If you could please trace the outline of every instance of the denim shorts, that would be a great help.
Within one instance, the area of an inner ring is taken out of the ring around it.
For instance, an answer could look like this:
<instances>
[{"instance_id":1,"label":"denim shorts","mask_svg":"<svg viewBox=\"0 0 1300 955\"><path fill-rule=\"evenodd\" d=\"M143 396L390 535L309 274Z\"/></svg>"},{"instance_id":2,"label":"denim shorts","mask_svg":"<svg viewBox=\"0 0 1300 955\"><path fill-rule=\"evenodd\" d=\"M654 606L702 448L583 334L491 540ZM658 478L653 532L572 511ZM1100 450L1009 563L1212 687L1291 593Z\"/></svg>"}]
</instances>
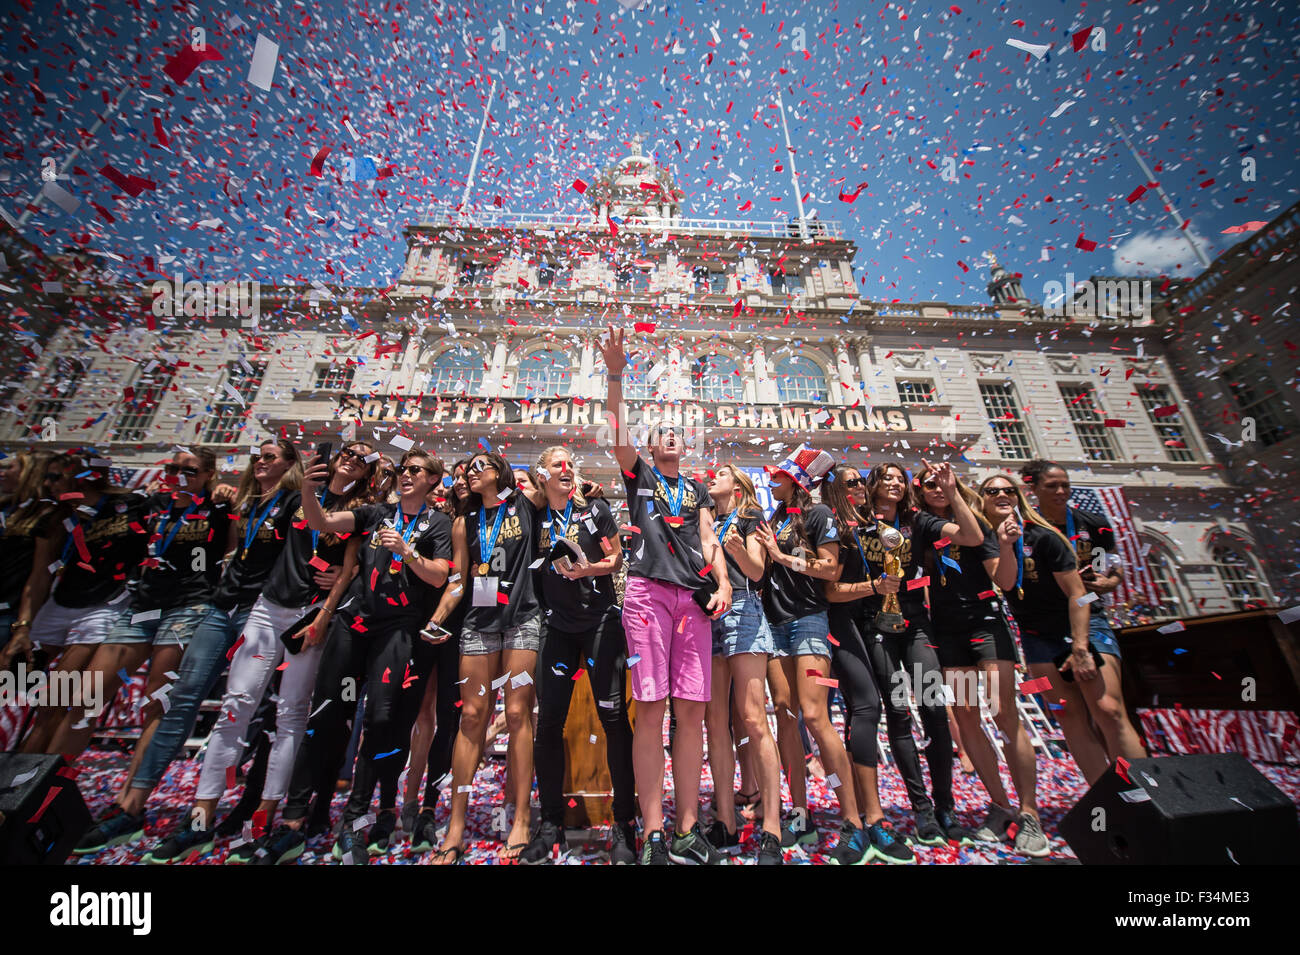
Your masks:
<instances>
[{"instance_id":1,"label":"denim shorts","mask_svg":"<svg viewBox=\"0 0 1300 955\"><path fill-rule=\"evenodd\" d=\"M744 653L773 655L775 648L772 632L764 614L761 601L756 593L746 592L733 598L732 608L723 618L712 621L712 656L732 656Z\"/></svg>"},{"instance_id":2,"label":"denim shorts","mask_svg":"<svg viewBox=\"0 0 1300 955\"><path fill-rule=\"evenodd\" d=\"M832 654L828 637L829 631L828 615L826 610L783 623L770 625L774 643L774 656L819 656L830 658Z\"/></svg>"},{"instance_id":3,"label":"denim shorts","mask_svg":"<svg viewBox=\"0 0 1300 955\"><path fill-rule=\"evenodd\" d=\"M1117 639L1106 617L1102 614L1091 614L1089 625L1089 640L1093 649L1100 653L1111 655L1117 658L1121 658L1121 654Z\"/></svg>"},{"instance_id":4,"label":"denim shorts","mask_svg":"<svg viewBox=\"0 0 1300 955\"><path fill-rule=\"evenodd\" d=\"M105 644L151 644L161 646L170 645L187 646L201 622L215 609L213 604L206 603L163 610L160 615L133 622L133 618L149 612L129 607L121 613L113 624L104 640Z\"/></svg>"},{"instance_id":5,"label":"denim shorts","mask_svg":"<svg viewBox=\"0 0 1300 955\"><path fill-rule=\"evenodd\" d=\"M486 655L511 650L540 651L542 638L541 629L542 615L538 613L514 627L505 631L485 632L475 631L468 628L463 629L460 640L460 651L462 655Z\"/></svg>"}]
</instances>

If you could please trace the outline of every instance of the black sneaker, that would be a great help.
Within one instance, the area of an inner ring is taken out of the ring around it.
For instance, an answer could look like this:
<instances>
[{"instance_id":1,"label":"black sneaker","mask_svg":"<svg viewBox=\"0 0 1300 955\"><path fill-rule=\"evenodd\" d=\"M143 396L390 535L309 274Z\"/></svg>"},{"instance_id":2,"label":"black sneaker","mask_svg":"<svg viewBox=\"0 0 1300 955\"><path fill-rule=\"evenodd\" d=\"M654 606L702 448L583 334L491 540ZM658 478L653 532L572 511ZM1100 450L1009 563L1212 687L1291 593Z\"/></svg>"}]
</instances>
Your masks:
<instances>
[{"instance_id":1,"label":"black sneaker","mask_svg":"<svg viewBox=\"0 0 1300 955\"><path fill-rule=\"evenodd\" d=\"M723 855L733 855L739 853L740 849L739 832L728 832L722 820L715 820L706 833L706 837L711 845Z\"/></svg>"},{"instance_id":2,"label":"black sneaker","mask_svg":"<svg viewBox=\"0 0 1300 955\"><path fill-rule=\"evenodd\" d=\"M394 842L393 835L397 826L398 818L395 810L384 810L379 813L377 821L373 824L368 833L366 841L368 854L372 856L383 855L388 851L390 844Z\"/></svg>"},{"instance_id":3,"label":"black sneaker","mask_svg":"<svg viewBox=\"0 0 1300 955\"><path fill-rule=\"evenodd\" d=\"M713 865L722 864L724 858L707 839L698 820L687 834L674 833L668 852L669 859L676 864L687 865Z\"/></svg>"},{"instance_id":4,"label":"black sneaker","mask_svg":"<svg viewBox=\"0 0 1300 955\"><path fill-rule=\"evenodd\" d=\"M143 863L151 865L181 864L192 861L212 851L214 847L216 835L213 829L194 830L188 826L182 826L170 836L159 843L143 857Z\"/></svg>"},{"instance_id":5,"label":"black sneaker","mask_svg":"<svg viewBox=\"0 0 1300 955\"><path fill-rule=\"evenodd\" d=\"M73 851L74 855L85 855L121 845L134 843L144 837L145 819L143 814L135 815L127 814L119 804L113 803L96 824L87 831Z\"/></svg>"},{"instance_id":6,"label":"black sneaker","mask_svg":"<svg viewBox=\"0 0 1300 955\"><path fill-rule=\"evenodd\" d=\"M870 843L869 854L875 860L891 864L910 864L915 862L915 854L897 834L888 823L882 820L866 829Z\"/></svg>"},{"instance_id":7,"label":"black sneaker","mask_svg":"<svg viewBox=\"0 0 1300 955\"><path fill-rule=\"evenodd\" d=\"M369 861L365 851L359 843L352 828L352 820L344 820L332 850L332 856L335 860L344 864L365 864Z\"/></svg>"},{"instance_id":8,"label":"black sneaker","mask_svg":"<svg viewBox=\"0 0 1300 955\"><path fill-rule=\"evenodd\" d=\"M635 827L629 823L616 824L611 829L610 860L611 865L636 865L635 847L636 841Z\"/></svg>"},{"instance_id":9,"label":"black sneaker","mask_svg":"<svg viewBox=\"0 0 1300 955\"><path fill-rule=\"evenodd\" d=\"M293 862L301 856L307 841L304 832L281 825L273 832L259 839L259 850L255 853L254 864L271 866Z\"/></svg>"},{"instance_id":10,"label":"black sneaker","mask_svg":"<svg viewBox=\"0 0 1300 955\"><path fill-rule=\"evenodd\" d=\"M639 865L669 865L670 861L667 846L664 839L664 834L662 830L656 830L647 834L642 846Z\"/></svg>"},{"instance_id":11,"label":"black sneaker","mask_svg":"<svg viewBox=\"0 0 1300 955\"><path fill-rule=\"evenodd\" d=\"M838 841L829 856L829 865L862 865L867 861L869 848L869 839L865 830L854 826L846 819L841 827Z\"/></svg>"},{"instance_id":12,"label":"black sneaker","mask_svg":"<svg viewBox=\"0 0 1300 955\"><path fill-rule=\"evenodd\" d=\"M431 851L438 841L437 834L436 819L434 811L426 808L420 811L411 832L411 847L413 852L422 853Z\"/></svg>"},{"instance_id":13,"label":"black sneaker","mask_svg":"<svg viewBox=\"0 0 1300 955\"><path fill-rule=\"evenodd\" d=\"M243 796L222 821L217 824L215 831L217 838L227 838L240 835L243 830L244 823L252 820L260 803L260 798L253 800L247 800Z\"/></svg>"},{"instance_id":14,"label":"black sneaker","mask_svg":"<svg viewBox=\"0 0 1300 955\"><path fill-rule=\"evenodd\" d=\"M265 836L259 838L246 841L232 847L225 859L225 865L250 865L258 862L257 853L262 847Z\"/></svg>"},{"instance_id":15,"label":"black sneaker","mask_svg":"<svg viewBox=\"0 0 1300 955\"><path fill-rule=\"evenodd\" d=\"M799 844L815 845L819 839L815 827L810 827L807 810L795 807L783 822L781 844L783 848L791 848Z\"/></svg>"},{"instance_id":16,"label":"black sneaker","mask_svg":"<svg viewBox=\"0 0 1300 955\"><path fill-rule=\"evenodd\" d=\"M950 810L938 810L935 815L939 825L945 832L950 843L954 843L960 846L971 846L977 843L972 831L959 822L954 812Z\"/></svg>"},{"instance_id":17,"label":"black sneaker","mask_svg":"<svg viewBox=\"0 0 1300 955\"><path fill-rule=\"evenodd\" d=\"M784 861L780 839L763 829L760 837L759 848L757 854L757 865L783 865Z\"/></svg>"},{"instance_id":18,"label":"black sneaker","mask_svg":"<svg viewBox=\"0 0 1300 955\"><path fill-rule=\"evenodd\" d=\"M518 862L522 865L546 865L554 862L557 846L562 852L564 847L564 835L558 826L548 821L543 821L532 839L519 855Z\"/></svg>"},{"instance_id":19,"label":"black sneaker","mask_svg":"<svg viewBox=\"0 0 1300 955\"><path fill-rule=\"evenodd\" d=\"M947 836L937 819L933 808L914 812L916 829L915 840L921 844L929 846L939 846L947 844Z\"/></svg>"}]
</instances>

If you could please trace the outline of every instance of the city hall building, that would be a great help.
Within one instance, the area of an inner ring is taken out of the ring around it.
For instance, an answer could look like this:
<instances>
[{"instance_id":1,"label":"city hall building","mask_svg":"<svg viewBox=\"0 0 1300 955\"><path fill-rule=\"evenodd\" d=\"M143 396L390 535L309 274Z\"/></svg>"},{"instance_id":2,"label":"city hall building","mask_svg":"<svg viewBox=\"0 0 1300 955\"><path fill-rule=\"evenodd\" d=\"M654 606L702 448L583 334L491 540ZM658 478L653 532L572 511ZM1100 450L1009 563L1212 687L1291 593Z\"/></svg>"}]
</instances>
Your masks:
<instances>
[{"instance_id":1,"label":"city hall building","mask_svg":"<svg viewBox=\"0 0 1300 955\"><path fill-rule=\"evenodd\" d=\"M260 440L285 435L306 451L320 440L366 439L395 458L410 441L452 462L483 448L498 450L516 467L530 466L544 447L565 443L613 498L624 493L613 458L598 340L608 323L628 329L626 393L634 435L661 420L683 427L692 447L691 468L729 461L754 473L805 442L861 468L892 460L914 469L922 458L953 460L969 482L1040 456L1058 461L1130 532L1128 599L1156 617L1190 615L1296 599L1293 528L1284 546L1261 528L1258 491L1239 446L1231 463L1222 460L1225 410L1267 421L1267 458L1280 466L1299 452L1293 368L1264 372L1268 354L1249 356L1272 386L1233 387L1228 371L1216 405L1184 325L1201 319L1197 283L1149 283L1132 296L1128 279L1098 279L1064 303L1029 302L1016 275L991 262L988 304L872 302L859 295L855 245L838 223L818 220L767 223L689 219L671 174L635 149L582 189L589 215L470 213L437 206L405 230L407 254L388 287L200 285L181 275L126 285L93 281L83 259L10 260L30 276L14 298L33 334L15 342L0 434L4 448L97 446L123 468L154 469L177 446L208 444L223 452L223 468L238 472ZM1196 282L1231 291L1234 248ZM1248 242L1283 231L1286 248L1294 247L1294 208ZM1296 274L1293 256L1277 267Z\"/></svg>"}]
</instances>

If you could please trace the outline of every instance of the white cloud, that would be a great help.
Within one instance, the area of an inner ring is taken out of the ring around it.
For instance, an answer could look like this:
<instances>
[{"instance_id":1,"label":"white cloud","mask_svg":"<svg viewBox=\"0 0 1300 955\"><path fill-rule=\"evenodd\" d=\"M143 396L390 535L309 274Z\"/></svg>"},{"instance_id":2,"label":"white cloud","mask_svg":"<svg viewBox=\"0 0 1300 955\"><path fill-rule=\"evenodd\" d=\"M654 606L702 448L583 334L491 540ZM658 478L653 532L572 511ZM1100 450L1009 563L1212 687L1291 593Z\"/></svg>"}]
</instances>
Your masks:
<instances>
[{"instance_id":1,"label":"white cloud","mask_svg":"<svg viewBox=\"0 0 1300 955\"><path fill-rule=\"evenodd\" d=\"M1202 268L1183 232L1176 229L1167 229L1158 231L1141 232L1128 239L1116 248L1113 261L1114 273L1120 275L1173 273L1176 269L1186 275L1198 275ZM1212 259L1215 253L1213 246L1190 225L1188 229L1192 237Z\"/></svg>"}]
</instances>

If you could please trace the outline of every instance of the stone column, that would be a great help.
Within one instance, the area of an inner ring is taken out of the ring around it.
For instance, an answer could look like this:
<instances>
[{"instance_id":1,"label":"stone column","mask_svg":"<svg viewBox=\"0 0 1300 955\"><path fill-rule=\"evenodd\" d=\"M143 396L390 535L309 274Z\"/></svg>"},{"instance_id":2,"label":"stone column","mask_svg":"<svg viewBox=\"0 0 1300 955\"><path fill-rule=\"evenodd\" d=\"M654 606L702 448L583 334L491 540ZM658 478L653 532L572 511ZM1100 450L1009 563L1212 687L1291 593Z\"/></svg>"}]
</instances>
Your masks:
<instances>
[{"instance_id":1,"label":"stone column","mask_svg":"<svg viewBox=\"0 0 1300 955\"><path fill-rule=\"evenodd\" d=\"M851 405L856 401L859 394L855 389L853 370L845 341L841 339L834 339L834 345L836 364L836 376L839 387L838 393L833 395L836 404Z\"/></svg>"},{"instance_id":2,"label":"stone column","mask_svg":"<svg viewBox=\"0 0 1300 955\"><path fill-rule=\"evenodd\" d=\"M597 394L597 384L594 366L594 339L589 333L582 336L579 370L573 381L571 395L590 399Z\"/></svg>"},{"instance_id":3,"label":"stone column","mask_svg":"<svg viewBox=\"0 0 1300 955\"><path fill-rule=\"evenodd\" d=\"M509 344L509 335L501 334L496 338L491 361L488 370L485 375L483 391L486 397L500 397L507 396L513 387L513 381L505 381Z\"/></svg>"},{"instance_id":4,"label":"stone column","mask_svg":"<svg viewBox=\"0 0 1300 955\"><path fill-rule=\"evenodd\" d=\"M683 359L682 349L678 345L673 345L668 348L667 359L668 366L660 380L666 379L664 386L661 390L665 401L682 401L689 397L689 370L682 367Z\"/></svg>"},{"instance_id":5,"label":"stone column","mask_svg":"<svg viewBox=\"0 0 1300 955\"><path fill-rule=\"evenodd\" d=\"M779 394L777 385L772 375L772 369L767 360L764 347L761 340L755 339L752 344L753 350L754 382L754 402L761 404L779 404Z\"/></svg>"}]
</instances>

